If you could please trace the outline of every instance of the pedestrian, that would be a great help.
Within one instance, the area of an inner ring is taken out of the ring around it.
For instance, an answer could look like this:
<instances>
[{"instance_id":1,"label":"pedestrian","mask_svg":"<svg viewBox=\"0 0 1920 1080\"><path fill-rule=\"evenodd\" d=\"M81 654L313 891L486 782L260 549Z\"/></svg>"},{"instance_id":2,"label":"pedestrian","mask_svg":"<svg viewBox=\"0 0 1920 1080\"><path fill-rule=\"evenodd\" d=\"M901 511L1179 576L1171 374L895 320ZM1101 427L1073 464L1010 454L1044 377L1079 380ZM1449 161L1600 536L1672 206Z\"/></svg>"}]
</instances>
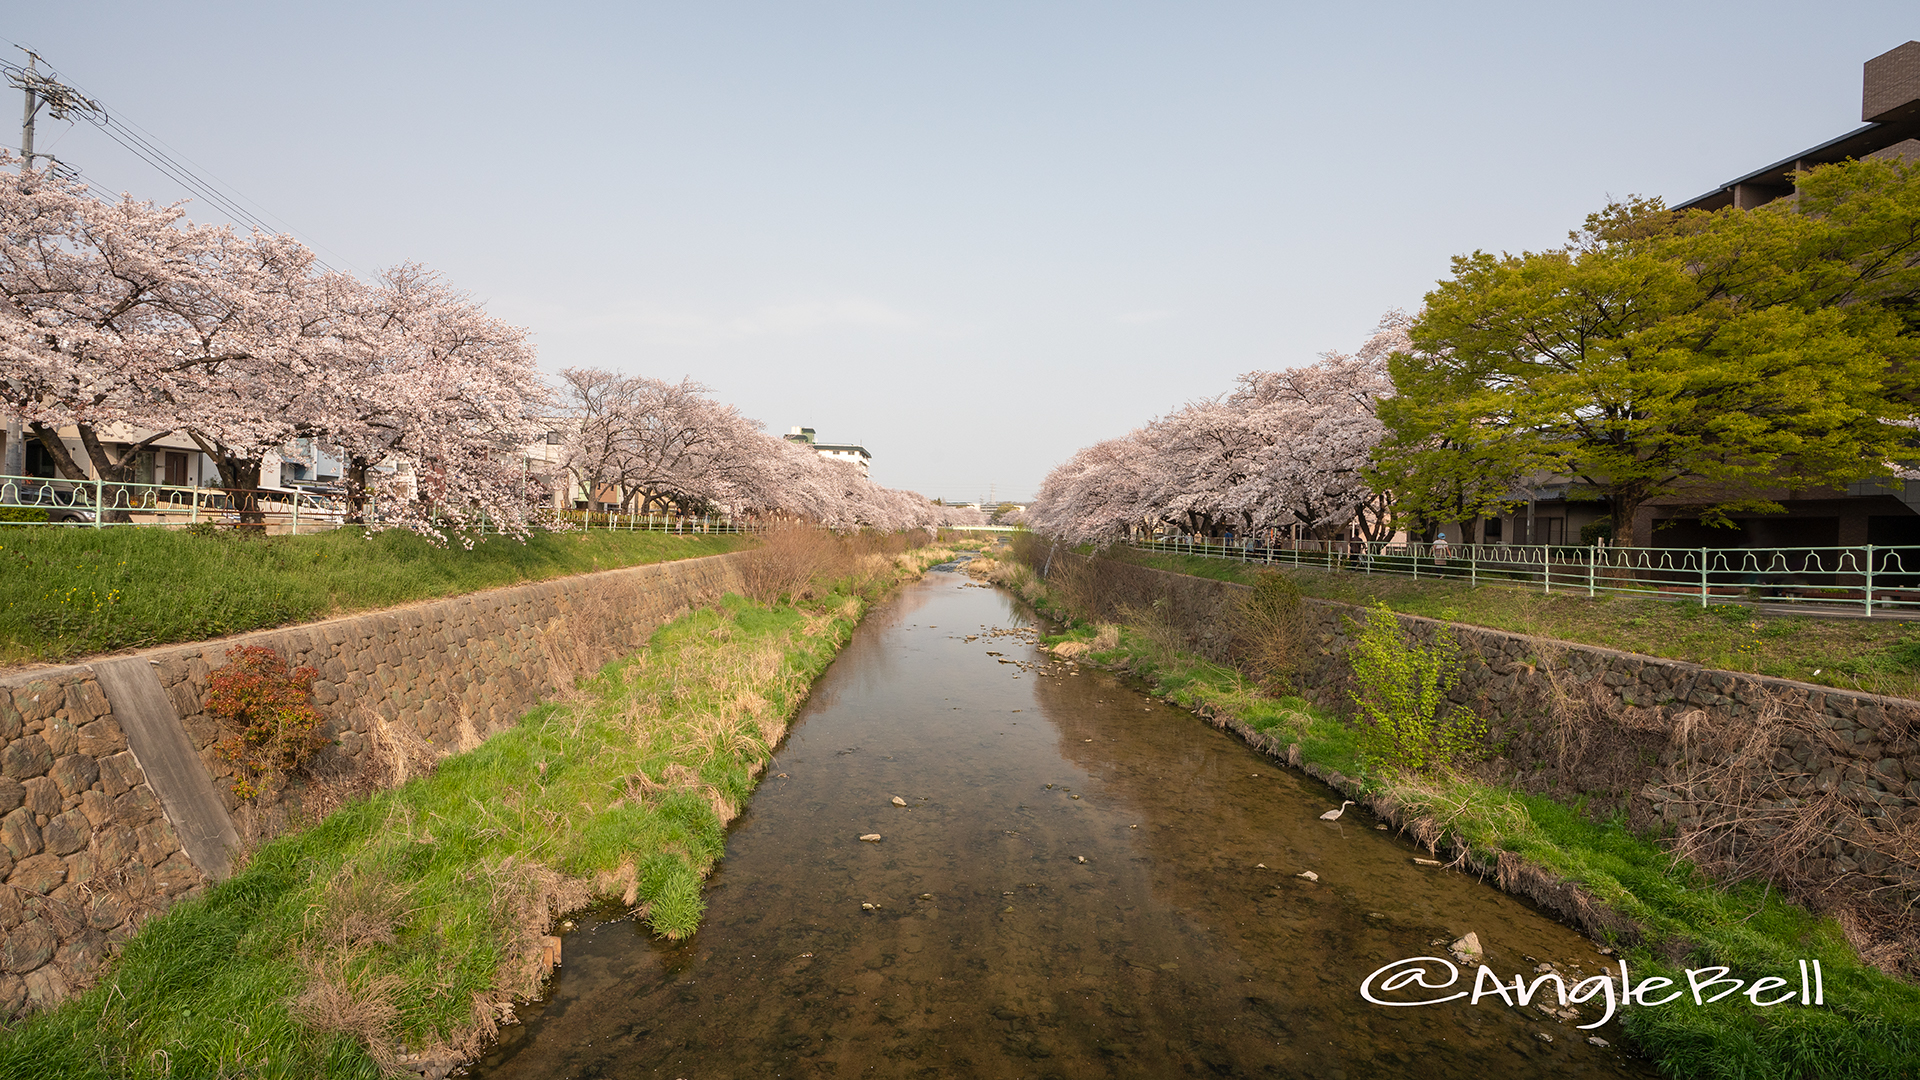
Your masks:
<instances>
[{"instance_id":1,"label":"pedestrian","mask_svg":"<svg viewBox=\"0 0 1920 1080\"><path fill-rule=\"evenodd\" d=\"M1431 547L1433 558L1435 565L1442 566L1446 565L1450 548L1445 533L1440 532Z\"/></svg>"}]
</instances>

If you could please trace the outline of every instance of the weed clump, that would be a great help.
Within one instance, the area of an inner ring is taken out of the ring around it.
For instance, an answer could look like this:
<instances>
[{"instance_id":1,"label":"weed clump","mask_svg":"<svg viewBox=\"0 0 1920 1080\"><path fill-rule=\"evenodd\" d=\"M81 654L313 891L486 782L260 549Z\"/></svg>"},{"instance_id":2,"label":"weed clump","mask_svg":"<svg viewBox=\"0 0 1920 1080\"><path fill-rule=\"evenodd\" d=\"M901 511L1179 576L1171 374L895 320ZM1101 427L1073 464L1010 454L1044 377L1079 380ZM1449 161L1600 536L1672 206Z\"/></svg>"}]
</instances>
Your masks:
<instances>
[{"instance_id":1,"label":"weed clump","mask_svg":"<svg viewBox=\"0 0 1920 1080\"><path fill-rule=\"evenodd\" d=\"M1239 612L1244 666L1263 687L1276 692L1291 690L1304 640L1305 628L1300 587L1290 577L1268 571L1257 576L1250 592L1242 599Z\"/></svg>"}]
</instances>

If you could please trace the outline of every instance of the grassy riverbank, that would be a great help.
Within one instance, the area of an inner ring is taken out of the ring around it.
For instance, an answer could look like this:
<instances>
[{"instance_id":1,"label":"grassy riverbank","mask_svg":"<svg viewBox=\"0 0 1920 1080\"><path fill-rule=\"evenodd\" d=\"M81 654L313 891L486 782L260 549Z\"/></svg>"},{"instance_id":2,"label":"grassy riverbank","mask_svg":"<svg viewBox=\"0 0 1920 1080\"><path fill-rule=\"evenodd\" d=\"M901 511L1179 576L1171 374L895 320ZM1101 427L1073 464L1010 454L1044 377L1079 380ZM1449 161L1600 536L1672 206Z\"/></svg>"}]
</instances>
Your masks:
<instances>
[{"instance_id":1,"label":"grassy riverbank","mask_svg":"<svg viewBox=\"0 0 1920 1080\"><path fill-rule=\"evenodd\" d=\"M820 554L808 557L833 575L785 576L771 605L732 596L659 629L644 650L582 681L573 699L542 707L473 751L445 759L431 774L350 804L314 827L267 844L232 878L143 927L93 989L54 1012L0 1034L0 1077L377 1077L405 1052L439 1057L480 1047L517 997L538 988L540 943L554 918L599 896L625 904L656 933L679 938L694 931L704 908L701 882L724 848L726 823L742 808L789 719L868 606L898 580L951 552L864 550L839 559Z\"/></svg>"},{"instance_id":2,"label":"grassy riverbank","mask_svg":"<svg viewBox=\"0 0 1920 1080\"><path fill-rule=\"evenodd\" d=\"M0 666L63 660L94 653L200 639L579 573L722 553L747 545L749 538L732 535L700 536L610 532L532 533L526 543L489 535L468 552L456 544L440 548L409 532L391 531L368 537L355 528L300 536L248 537L231 532L206 535L154 528L0 528Z\"/></svg>"},{"instance_id":3,"label":"grassy riverbank","mask_svg":"<svg viewBox=\"0 0 1920 1080\"><path fill-rule=\"evenodd\" d=\"M1686 661L1723 670L1743 671L1892 696L1920 697L1920 621L1768 616L1736 602L1718 601L1703 609L1696 601L1541 592L1536 588L1487 583L1475 588L1455 579L1438 580L1272 567L1297 584L1304 595L1361 606L1380 602L1397 612ZM1249 583L1269 566L1209 557L1115 548L1109 556L1165 570L1218 580Z\"/></svg>"},{"instance_id":4,"label":"grassy riverbank","mask_svg":"<svg viewBox=\"0 0 1920 1080\"><path fill-rule=\"evenodd\" d=\"M1674 1076L1722 1078L1847 1078L1853 1080L1920 1077L1920 989L1863 964L1833 920L1818 918L1760 885L1723 887L1617 820L1596 822L1559 803L1455 776L1430 780L1370 773L1360 756L1354 729L1342 718L1298 698L1269 696L1237 670L1179 651L1160 627L1074 624L1051 643L1082 659L1131 671L1172 702L1211 715L1233 715L1262 733L1301 747L1303 761L1354 779L1366 793L1388 796L1417 817L1431 817L1445 833L1442 845L1464 846L1472 862L1489 867L1504 852L1519 856L1554 878L1574 883L1636 927L1635 942L1623 952L1636 978L1661 975L1685 985L1684 969L1724 964L1745 977L1796 972L1798 959L1819 959L1826 973L1826 1009L1755 1008L1740 997L1702 1007L1685 1004L1627 1010L1625 1025L1638 1050ZM1003 562L992 575L1044 607L1055 602L1023 567ZM1074 613L1055 608L1052 613L1071 622Z\"/></svg>"}]
</instances>

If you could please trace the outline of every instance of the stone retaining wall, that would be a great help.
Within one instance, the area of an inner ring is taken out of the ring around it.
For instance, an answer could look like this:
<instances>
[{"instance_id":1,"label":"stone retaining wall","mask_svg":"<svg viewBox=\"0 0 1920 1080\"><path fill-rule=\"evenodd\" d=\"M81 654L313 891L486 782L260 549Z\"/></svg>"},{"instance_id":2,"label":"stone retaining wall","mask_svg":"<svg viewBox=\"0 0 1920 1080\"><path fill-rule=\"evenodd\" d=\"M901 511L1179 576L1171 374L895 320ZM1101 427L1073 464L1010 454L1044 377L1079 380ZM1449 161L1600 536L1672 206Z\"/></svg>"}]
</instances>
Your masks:
<instances>
[{"instance_id":1,"label":"stone retaining wall","mask_svg":"<svg viewBox=\"0 0 1920 1080\"><path fill-rule=\"evenodd\" d=\"M1764 870L1789 891L1821 906L1816 893L1870 898L1897 913L1920 899L1920 702L1842 690L1607 649L1398 615L1399 623L1416 639L1429 642L1444 629L1461 645L1463 664L1454 700L1488 721L1493 758L1477 767L1483 777L1570 802L1583 799L1591 813L1626 812L1630 825L1674 833L1682 850L1725 871ZM1249 587L1112 562L1057 555L1053 574L1066 598L1095 617L1112 620L1163 619L1195 651L1224 663L1243 658L1236 610ZM1339 712L1351 710L1348 641L1367 612L1350 606L1308 599L1295 682L1305 697Z\"/></svg>"},{"instance_id":2,"label":"stone retaining wall","mask_svg":"<svg viewBox=\"0 0 1920 1080\"><path fill-rule=\"evenodd\" d=\"M279 834L292 821L317 815L348 793L390 782L442 755L476 745L608 660L640 647L654 628L687 609L740 589L740 553L576 576L214 641L159 648L140 653L158 677L171 710L157 722L179 724L203 775L192 777L218 827L251 843ZM129 703L112 702L92 664L77 664L0 674L0 1021L57 1003L85 986L103 958L145 920L224 872L224 865L196 866L180 836L208 826L180 819L193 794L155 772L128 745ZM212 749L226 734L202 709L209 678L240 645L264 645L319 671L313 691L334 742L312 765L313 777L245 803L232 792L232 767Z\"/></svg>"}]
</instances>

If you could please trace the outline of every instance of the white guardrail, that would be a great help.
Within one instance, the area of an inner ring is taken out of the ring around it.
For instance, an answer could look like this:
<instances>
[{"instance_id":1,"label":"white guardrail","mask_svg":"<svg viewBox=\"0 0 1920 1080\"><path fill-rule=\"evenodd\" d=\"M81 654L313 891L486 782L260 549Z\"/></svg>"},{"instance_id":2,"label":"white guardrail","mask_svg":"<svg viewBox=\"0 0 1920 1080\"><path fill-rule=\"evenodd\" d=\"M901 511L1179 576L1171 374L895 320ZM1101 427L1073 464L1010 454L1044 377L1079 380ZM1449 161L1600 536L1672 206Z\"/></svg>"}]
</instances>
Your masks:
<instances>
[{"instance_id":1,"label":"white guardrail","mask_svg":"<svg viewBox=\"0 0 1920 1080\"><path fill-rule=\"evenodd\" d=\"M286 489L257 489L235 490L142 483L0 475L0 524L84 526L98 527L120 524L184 527L201 523L236 524L244 520L273 532L319 531L340 526L348 513L342 495Z\"/></svg>"},{"instance_id":2,"label":"white guardrail","mask_svg":"<svg viewBox=\"0 0 1920 1080\"><path fill-rule=\"evenodd\" d=\"M1887 615L1920 612L1920 546L1700 548L1632 548L1607 546L1392 544L1351 541L1282 541L1269 545L1190 538L1173 538L1131 543L1135 549L1363 574L1393 574L1418 579L1450 579L1473 585L1500 584L1587 595L1631 595L1696 600L1703 608L1716 600L1781 605L1829 614Z\"/></svg>"},{"instance_id":3,"label":"white guardrail","mask_svg":"<svg viewBox=\"0 0 1920 1080\"><path fill-rule=\"evenodd\" d=\"M350 511L345 495L336 492L275 489L228 490L220 488L0 475L0 524L100 527L110 524L182 528L203 523L252 526L276 534L325 531L348 523ZM541 512L586 531L662 532L676 534L719 534L757 531L758 524L721 514L697 515L564 510ZM1018 526L952 526L962 531L1019 532ZM370 499L361 517L372 522L382 521L377 503ZM493 531L483 524L481 532Z\"/></svg>"},{"instance_id":4,"label":"white guardrail","mask_svg":"<svg viewBox=\"0 0 1920 1080\"><path fill-rule=\"evenodd\" d=\"M350 509L345 495L337 492L278 489L230 489L139 483L0 475L0 524L96 527L126 525L182 528L200 524L249 525L275 535L331 530L349 522ZM552 516L586 530L647 531L670 533L726 533L748 531L750 527L720 515L635 514L557 510ZM370 498L361 515L366 521L382 521L377 503Z\"/></svg>"}]
</instances>

